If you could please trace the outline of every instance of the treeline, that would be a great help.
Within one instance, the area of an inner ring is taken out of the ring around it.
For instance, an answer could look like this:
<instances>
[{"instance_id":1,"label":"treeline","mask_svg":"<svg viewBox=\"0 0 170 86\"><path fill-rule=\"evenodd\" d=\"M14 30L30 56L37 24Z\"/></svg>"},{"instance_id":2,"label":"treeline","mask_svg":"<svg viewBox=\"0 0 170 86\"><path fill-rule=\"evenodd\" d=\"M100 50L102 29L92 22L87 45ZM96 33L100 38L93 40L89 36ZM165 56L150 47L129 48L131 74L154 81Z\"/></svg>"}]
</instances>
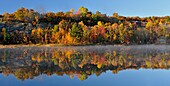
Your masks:
<instances>
[{"instance_id":1,"label":"treeline","mask_svg":"<svg viewBox=\"0 0 170 86\"><path fill-rule=\"evenodd\" d=\"M87 8L83 7L80 7L76 13L74 9L72 9L67 12L59 12L55 13L51 12L44 13L46 12L39 12L35 11L32 9L21 8L16 11L16 12L9 14L10 13L5 13L2 15L0 15L0 43L3 44L53 44L72 45L76 45L99 44L144 44L165 43L169 44L170 34L170 18L169 16L161 17L154 17L156 16L150 17L141 18L139 17L126 17L118 15L119 14L114 12L112 16L107 16L106 14L102 14L98 11L95 13L90 12Z\"/></svg>"}]
</instances>

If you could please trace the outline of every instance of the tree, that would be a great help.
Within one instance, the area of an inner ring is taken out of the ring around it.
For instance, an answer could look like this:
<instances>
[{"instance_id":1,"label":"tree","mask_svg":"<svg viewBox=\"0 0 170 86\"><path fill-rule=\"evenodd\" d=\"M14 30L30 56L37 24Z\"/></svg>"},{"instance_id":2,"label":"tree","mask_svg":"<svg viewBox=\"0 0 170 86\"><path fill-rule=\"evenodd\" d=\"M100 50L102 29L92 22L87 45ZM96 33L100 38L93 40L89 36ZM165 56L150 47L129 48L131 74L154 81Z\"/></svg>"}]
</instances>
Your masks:
<instances>
[{"instance_id":1,"label":"tree","mask_svg":"<svg viewBox=\"0 0 170 86\"><path fill-rule=\"evenodd\" d=\"M36 34L37 30L34 28L31 32L31 41L36 44L37 42L38 44L37 40L38 40L37 32Z\"/></svg>"},{"instance_id":2,"label":"tree","mask_svg":"<svg viewBox=\"0 0 170 86\"><path fill-rule=\"evenodd\" d=\"M6 12L3 14L5 20L8 20L10 16L10 14Z\"/></svg>"},{"instance_id":3,"label":"tree","mask_svg":"<svg viewBox=\"0 0 170 86\"><path fill-rule=\"evenodd\" d=\"M18 9L14 14L16 19L21 21L30 22L34 21L36 18L37 17L41 15L37 12L36 12L32 9L30 9L30 10L22 7Z\"/></svg>"},{"instance_id":4,"label":"tree","mask_svg":"<svg viewBox=\"0 0 170 86\"><path fill-rule=\"evenodd\" d=\"M97 23L99 27L103 26L103 23L100 21L97 22Z\"/></svg>"},{"instance_id":5,"label":"tree","mask_svg":"<svg viewBox=\"0 0 170 86\"><path fill-rule=\"evenodd\" d=\"M45 16L45 19L49 22L53 22L55 18L55 14L52 12L47 12Z\"/></svg>"},{"instance_id":6,"label":"tree","mask_svg":"<svg viewBox=\"0 0 170 86\"><path fill-rule=\"evenodd\" d=\"M124 35L126 28L125 30L124 26L122 22L119 26L119 40L121 44L124 43L124 38L125 40Z\"/></svg>"},{"instance_id":7,"label":"tree","mask_svg":"<svg viewBox=\"0 0 170 86\"><path fill-rule=\"evenodd\" d=\"M38 40L37 38L38 43L44 43L44 34L45 36L43 29L42 28L38 28L37 30L37 34Z\"/></svg>"},{"instance_id":8,"label":"tree","mask_svg":"<svg viewBox=\"0 0 170 86\"><path fill-rule=\"evenodd\" d=\"M6 28L2 28L3 40L3 44L5 44L9 43L10 37L11 36L7 33Z\"/></svg>"},{"instance_id":9,"label":"tree","mask_svg":"<svg viewBox=\"0 0 170 86\"><path fill-rule=\"evenodd\" d=\"M14 14L15 14L15 18L19 20L24 21L26 17L26 16L29 11L28 9L21 7L23 8L19 8Z\"/></svg>"},{"instance_id":10,"label":"tree","mask_svg":"<svg viewBox=\"0 0 170 86\"><path fill-rule=\"evenodd\" d=\"M82 42L86 44L90 42L90 40L88 39L90 39L89 35L90 37L90 32L89 28L85 25L84 25L83 21L82 21L78 23L82 29L83 31L83 33Z\"/></svg>"},{"instance_id":11,"label":"tree","mask_svg":"<svg viewBox=\"0 0 170 86\"><path fill-rule=\"evenodd\" d=\"M118 18L119 17L118 13L113 13L113 17Z\"/></svg>"},{"instance_id":12,"label":"tree","mask_svg":"<svg viewBox=\"0 0 170 86\"><path fill-rule=\"evenodd\" d=\"M88 10L88 9L82 6L78 9L82 14L87 14Z\"/></svg>"},{"instance_id":13,"label":"tree","mask_svg":"<svg viewBox=\"0 0 170 86\"><path fill-rule=\"evenodd\" d=\"M30 22L31 22L36 20L38 23L38 18L40 18L40 14L37 12L36 12L32 9L30 9L27 15L27 21Z\"/></svg>"},{"instance_id":14,"label":"tree","mask_svg":"<svg viewBox=\"0 0 170 86\"><path fill-rule=\"evenodd\" d=\"M114 23L111 27L110 25L106 27L106 34L105 34L107 38L106 38L108 42L112 44L113 42L114 44L117 39L116 31L117 29L114 25ZM112 28L112 26L113 26L113 27Z\"/></svg>"},{"instance_id":15,"label":"tree","mask_svg":"<svg viewBox=\"0 0 170 86\"><path fill-rule=\"evenodd\" d=\"M76 40L80 41L83 35L83 31L81 27L76 23L75 22L72 26L70 33L71 37L76 38Z\"/></svg>"},{"instance_id":16,"label":"tree","mask_svg":"<svg viewBox=\"0 0 170 86\"><path fill-rule=\"evenodd\" d=\"M69 45L74 44L74 40L71 36L69 31L66 35L66 42L68 43L65 43Z\"/></svg>"},{"instance_id":17,"label":"tree","mask_svg":"<svg viewBox=\"0 0 170 86\"><path fill-rule=\"evenodd\" d=\"M149 21L146 25L147 30L148 29L152 27L153 25L152 21Z\"/></svg>"}]
</instances>

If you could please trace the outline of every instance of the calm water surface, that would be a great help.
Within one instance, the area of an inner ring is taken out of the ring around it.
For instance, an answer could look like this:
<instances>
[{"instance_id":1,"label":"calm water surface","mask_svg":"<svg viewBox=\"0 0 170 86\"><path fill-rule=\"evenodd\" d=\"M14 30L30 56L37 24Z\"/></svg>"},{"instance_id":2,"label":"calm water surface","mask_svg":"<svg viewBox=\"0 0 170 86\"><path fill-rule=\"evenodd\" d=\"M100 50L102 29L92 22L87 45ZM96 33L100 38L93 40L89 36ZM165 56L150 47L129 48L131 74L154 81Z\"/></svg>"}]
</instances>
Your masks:
<instances>
[{"instance_id":1,"label":"calm water surface","mask_svg":"<svg viewBox=\"0 0 170 86\"><path fill-rule=\"evenodd\" d=\"M4 48L0 49L0 80L1 86L97 86L95 85L102 86L109 86L107 85L114 86L170 86L170 69L169 71L170 63L170 46L164 45L141 45L139 46L84 46L52 47L30 47L8 48Z\"/></svg>"}]
</instances>

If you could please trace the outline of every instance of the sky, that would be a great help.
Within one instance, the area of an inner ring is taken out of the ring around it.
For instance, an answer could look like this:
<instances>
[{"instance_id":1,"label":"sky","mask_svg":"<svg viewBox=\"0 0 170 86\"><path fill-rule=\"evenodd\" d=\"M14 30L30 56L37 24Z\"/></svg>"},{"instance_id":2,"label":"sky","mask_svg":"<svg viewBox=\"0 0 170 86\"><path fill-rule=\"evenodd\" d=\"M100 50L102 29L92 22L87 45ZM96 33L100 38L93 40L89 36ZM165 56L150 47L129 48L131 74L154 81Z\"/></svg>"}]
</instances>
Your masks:
<instances>
[{"instance_id":1,"label":"sky","mask_svg":"<svg viewBox=\"0 0 170 86\"><path fill-rule=\"evenodd\" d=\"M74 9L77 11L79 7L83 6L87 8L88 8L88 10L94 13L99 10L102 14L106 14L110 16L115 12L116 12L120 15L125 16L137 16L141 17L154 16L163 16L170 15L170 4L169 6L170 0L0 0L0 14L4 14L4 12L12 13L16 11L18 8L22 7L30 9L34 9L37 10L42 8L47 12L55 12L64 11L64 12L68 11L73 8Z\"/></svg>"}]
</instances>

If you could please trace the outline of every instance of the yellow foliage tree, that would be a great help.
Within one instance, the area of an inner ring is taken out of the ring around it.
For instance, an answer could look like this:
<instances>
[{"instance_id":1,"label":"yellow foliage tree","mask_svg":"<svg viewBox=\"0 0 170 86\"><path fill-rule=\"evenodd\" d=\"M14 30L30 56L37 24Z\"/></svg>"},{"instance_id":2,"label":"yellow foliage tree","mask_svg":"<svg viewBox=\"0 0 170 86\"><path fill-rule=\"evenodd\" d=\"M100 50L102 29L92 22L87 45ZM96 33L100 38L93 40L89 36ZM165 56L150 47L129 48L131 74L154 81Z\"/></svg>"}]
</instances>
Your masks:
<instances>
[{"instance_id":1,"label":"yellow foliage tree","mask_svg":"<svg viewBox=\"0 0 170 86\"><path fill-rule=\"evenodd\" d=\"M153 26L153 25L152 21L149 21L146 25L146 27L147 29Z\"/></svg>"},{"instance_id":2,"label":"yellow foliage tree","mask_svg":"<svg viewBox=\"0 0 170 86\"><path fill-rule=\"evenodd\" d=\"M68 34L67 32L65 39L66 37L67 44L74 44L74 40L71 36L69 31Z\"/></svg>"},{"instance_id":3,"label":"yellow foliage tree","mask_svg":"<svg viewBox=\"0 0 170 86\"><path fill-rule=\"evenodd\" d=\"M103 26L103 23L100 21L97 22L98 26Z\"/></svg>"}]
</instances>

